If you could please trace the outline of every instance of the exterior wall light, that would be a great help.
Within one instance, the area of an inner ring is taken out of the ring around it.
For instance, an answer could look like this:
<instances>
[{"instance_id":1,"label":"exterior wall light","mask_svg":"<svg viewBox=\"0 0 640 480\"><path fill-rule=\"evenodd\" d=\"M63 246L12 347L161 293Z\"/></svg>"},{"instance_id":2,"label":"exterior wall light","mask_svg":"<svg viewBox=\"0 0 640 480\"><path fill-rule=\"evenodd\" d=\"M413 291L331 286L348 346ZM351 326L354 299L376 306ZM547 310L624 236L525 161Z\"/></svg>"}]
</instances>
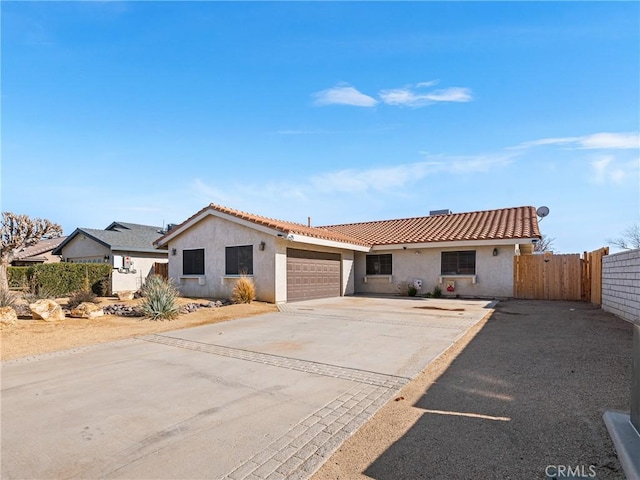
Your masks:
<instances>
[{"instance_id":1,"label":"exterior wall light","mask_svg":"<svg viewBox=\"0 0 640 480\"><path fill-rule=\"evenodd\" d=\"M259 249L260 251L264 251L265 249L266 243L263 241L261 241L259 245Z\"/></svg>"},{"instance_id":2,"label":"exterior wall light","mask_svg":"<svg viewBox=\"0 0 640 480\"><path fill-rule=\"evenodd\" d=\"M171 255L174 256L178 253L177 252L176 248L172 248L171 251Z\"/></svg>"},{"instance_id":3,"label":"exterior wall light","mask_svg":"<svg viewBox=\"0 0 640 480\"><path fill-rule=\"evenodd\" d=\"M494 248L492 253L494 257L495 256L498 256L499 252L498 248Z\"/></svg>"}]
</instances>

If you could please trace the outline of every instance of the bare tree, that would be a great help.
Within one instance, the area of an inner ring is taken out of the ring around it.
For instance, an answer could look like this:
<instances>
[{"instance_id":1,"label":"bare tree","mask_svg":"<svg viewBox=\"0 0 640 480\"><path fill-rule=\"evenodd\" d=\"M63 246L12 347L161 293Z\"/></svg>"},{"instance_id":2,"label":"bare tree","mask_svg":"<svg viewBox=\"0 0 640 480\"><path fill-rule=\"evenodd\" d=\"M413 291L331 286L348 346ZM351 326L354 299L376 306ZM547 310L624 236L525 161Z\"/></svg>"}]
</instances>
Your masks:
<instances>
[{"instance_id":1,"label":"bare tree","mask_svg":"<svg viewBox=\"0 0 640 480\"><path fill-rule=\"evenodd\" d=\"M542 234L540 240L534 245L533 252L542 252L553 251L553 243L556 238L545 236L547 235Z\"/></svg>"},{"instance_id":2,"label":"bare tree","mask_svg":"<svg viewBox=\"0 0 640 480\"><path fill-rule=\"evenodd\" d=\"M640 223L635 223L629 227L623 232L622 236L614 239L607 239L607 243L614 246L618 247L622 249L640 249Z\"/></svg>"},{"instance_id":3,"label":"bare tree","mask_svg":"<svg viewBox=\"0 0 640 480\"><path fill-rule=\"evenodd\" d=\"M27 215L20 215L9 212L2 212L0 256L0 291L6 292L9 290L7 274L7 267L13 259L15 252L22 248L31 246L37 243L44 238L54 238L62 235L62 227L45 219L35 218L31 218Z\"/></svg>"}]
</instances>

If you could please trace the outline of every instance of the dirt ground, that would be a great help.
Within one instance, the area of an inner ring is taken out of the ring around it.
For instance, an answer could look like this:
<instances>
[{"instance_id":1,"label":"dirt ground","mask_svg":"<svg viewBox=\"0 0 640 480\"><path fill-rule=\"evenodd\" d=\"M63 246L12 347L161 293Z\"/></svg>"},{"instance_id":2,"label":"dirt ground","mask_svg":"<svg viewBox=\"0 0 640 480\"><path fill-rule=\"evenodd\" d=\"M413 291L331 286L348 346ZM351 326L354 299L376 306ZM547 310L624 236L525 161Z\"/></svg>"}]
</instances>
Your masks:
<instances>
[{"instance_id":1,"label":"dirt ground","mask_svg":"<svg viewBox=\"0 0 640 480\"><path fill-rule=\"evenodd\" d=\"M41 320L19 319L16 325L3 328L0 332L0 359L4 361L16 358L129 338L172 330L222 322L278 310L275 305L261 302L253 302L249 304L230 305L216 308L202 308L192 313L179 315L174 321L155 321L140 317L126 317L107 315L93 319L82 319L66 317L63 321L49 322ZM99 305L104 306L114 304L137 305L141 300L120 301L115 297L99 298ZM211 300L205 299L180 298L178 303L205 303ZM55 299L59 304L64 305L68 299Z\"/></svg>"},{"instance_id":2,"label":"dirt ground","mask_svg":"<svg viewBox=\"0 0 640 480\"><path fill-rule=\"evenodd\" d=\"M598 480L625 478L602 417L605 410L628 411L630 398L632 329L630 324L592 305L580 302L560 302L511 300L500 303L492 315L474 327L459 341L401 390L395 400L382 407L371 420L345 442L310 480L400 479L493 479L550 478L545 473L546 467L561 465L585 472L584 478L590 478L594 469Z\"/></svg>"}]
</instances>

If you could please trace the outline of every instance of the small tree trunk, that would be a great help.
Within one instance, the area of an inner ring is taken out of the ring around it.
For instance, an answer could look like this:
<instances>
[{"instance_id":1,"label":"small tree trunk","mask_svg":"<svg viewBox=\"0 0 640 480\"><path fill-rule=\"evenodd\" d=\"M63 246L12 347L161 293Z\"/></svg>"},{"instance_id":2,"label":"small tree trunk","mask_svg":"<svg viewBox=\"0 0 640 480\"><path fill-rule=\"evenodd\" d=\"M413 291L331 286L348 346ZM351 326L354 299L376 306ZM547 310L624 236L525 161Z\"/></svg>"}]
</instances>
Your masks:
<instances>
[{"instance_id":1,"label":"small tree trunk","mask_svg":"<svg viewBox=\"0 0 640 480\"><path fill-rule=\"evenodd\" d=\"M4 258L0 261L0 291L9 291L9 289L7 271L8 262L6 262Z\"/></svg>"}]
</instances>

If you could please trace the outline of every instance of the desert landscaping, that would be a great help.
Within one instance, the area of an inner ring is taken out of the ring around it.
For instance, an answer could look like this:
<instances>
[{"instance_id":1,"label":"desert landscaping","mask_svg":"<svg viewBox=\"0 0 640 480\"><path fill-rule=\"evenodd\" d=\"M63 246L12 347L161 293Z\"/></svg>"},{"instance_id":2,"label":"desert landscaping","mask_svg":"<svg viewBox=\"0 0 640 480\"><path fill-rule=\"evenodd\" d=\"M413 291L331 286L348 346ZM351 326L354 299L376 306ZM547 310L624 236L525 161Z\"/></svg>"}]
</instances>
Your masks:
<instances>
[{"instance_id":1,"label":"desert landscaping","mask_svg":"<svg viewBox=\"0 0 640 480\"><path fill-rule=\"evenodd\" d=\"M65 316L63 320L49 321L34 319L22 313L13 324L3 324L0 333L0 359L4 361L27 356L47 353L155 333L227 321L278 310L275 305L259 302L218 306L208 306L216 303L208 299L197 299L180 297L177 302L184 307L188 305L208 305L200 308L191 307L192 313L181 313L173 320L153 320L143 317L113 315L107 314L90 319ZM121 300L116 297L98 297L96 305L103 308L115 305L123 305L127 307L134 307L140 304L143 299ZM62 308L68 303L68 297L54 299ZM185 307L180 312L186 312Z\"/></svg>"}]
</instances>

